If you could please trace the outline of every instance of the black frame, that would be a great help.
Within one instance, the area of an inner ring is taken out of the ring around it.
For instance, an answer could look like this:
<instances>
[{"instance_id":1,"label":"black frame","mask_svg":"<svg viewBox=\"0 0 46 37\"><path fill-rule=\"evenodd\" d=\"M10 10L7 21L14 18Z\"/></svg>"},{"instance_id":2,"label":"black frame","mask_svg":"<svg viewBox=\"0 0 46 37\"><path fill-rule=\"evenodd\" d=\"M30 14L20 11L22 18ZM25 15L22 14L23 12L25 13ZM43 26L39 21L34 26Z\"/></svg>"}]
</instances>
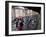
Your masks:
<instances>
[{"instance_id":1,"label":"black frame","mask_svg":"<svg viewBox=\"0 0 46 37\"><path fill-rule=\"evenodd\" d=\"M33 2L24 2L20 1L22 2L16 1L5 1L5 36L13 36L24 35L30 35L34 34L32 35L37 34L45 34L45 3L41 3ZM9 25L8 19L9 21L9 11L8 13L9 9L8 11L9 7L9 3L23 3L34 4L43 4L44 6L44 32L42 33L33 33L21 34L15 34L9 35L9 27L8 23Z\"/></svg>"}]
</instances>

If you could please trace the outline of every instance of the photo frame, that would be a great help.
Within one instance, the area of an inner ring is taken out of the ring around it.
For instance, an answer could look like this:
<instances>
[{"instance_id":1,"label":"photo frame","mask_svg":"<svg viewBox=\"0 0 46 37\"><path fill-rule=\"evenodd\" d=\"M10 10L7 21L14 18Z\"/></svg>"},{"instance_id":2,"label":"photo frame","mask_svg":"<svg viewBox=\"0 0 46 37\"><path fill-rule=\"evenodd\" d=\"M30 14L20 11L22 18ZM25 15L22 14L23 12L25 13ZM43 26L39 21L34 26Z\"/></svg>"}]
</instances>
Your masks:
<instances>
[{"instance_id":1,"label":"photo frame","mask_svg":"<svg viewBox=\"0 0 46 37\"><path fill-rule=\"evenodd\" d=\"M5 35L8 36L14 36L18 35L16 36L21 35L27 35L40 34L45 34L45 3L41 3L31 2L25 2L13 1L5 1ZM19 21L16 25L16 20ZM30 24L29 22L30 20ZM26 13L27 13L27 14L26 15ZM28 21L27 22L27 20L28 20ZM22 21L23 21L23 22L22 23ZM21 24L20 25L20 23L21 23Z\"/></svg>"}]
</instances>

